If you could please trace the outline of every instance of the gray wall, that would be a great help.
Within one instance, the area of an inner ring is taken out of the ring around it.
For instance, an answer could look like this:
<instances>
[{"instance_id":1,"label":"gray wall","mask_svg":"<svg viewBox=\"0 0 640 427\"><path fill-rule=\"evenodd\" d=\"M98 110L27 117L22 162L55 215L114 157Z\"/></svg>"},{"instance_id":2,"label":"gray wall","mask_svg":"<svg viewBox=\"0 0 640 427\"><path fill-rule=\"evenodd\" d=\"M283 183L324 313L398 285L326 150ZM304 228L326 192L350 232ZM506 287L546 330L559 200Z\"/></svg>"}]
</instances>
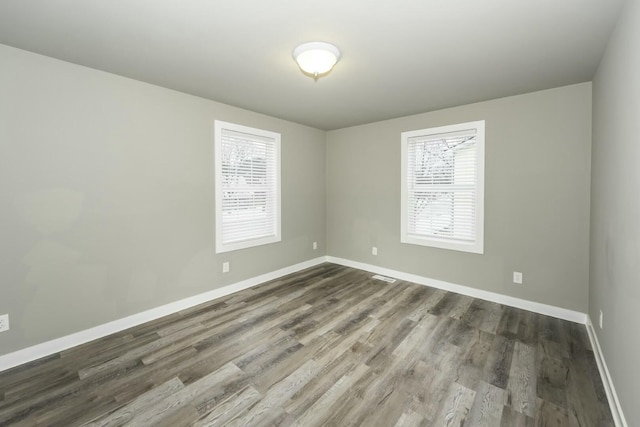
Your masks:
<instances>
[{"instance_id":1,"label":"gray wall","mask_svg":"<svg viewBox=\"0 0 640 427\"><path fill-rule=\"evenodd\" d=\"M603 329L595 328L626 417L631 426L640 423L640 407L638 403L638 388L640 381L640 125L640 1L630 0L627 4L609 44L593 83L593 159L592 166L590 306L589 313L596 326L600 309L604 315Z\"/></svg>"},{"instance_id":2,"label":"gray wall","mask_svg":"<svg viewBox=\"0 0 640 427\"><path fill-rule=\"evenodd\" d=\"M1 272L0 314L10 313L12 330L0 335L0 355L257 275L327 254L585 312L588 304L589 186L591 130L591 83L587 83L328 132L317 130L255 113L0 45L0 184ZM486 121L485 254L479 255L400 243L400 135L402 131L482 119ZM215 256L213 249L213 200L212 133L215 118L282 133L283 242ZM510 284L513 270L524 272L524 286ZM231 261L231 274L221 274L222 261ZM319 250L311 250L312 241L319 241ZM375 244L380 255L370 255Z\"/></svg>"},{"instance_id":3,"label":"gray wall","mask_svg":"<svg viewBox=\"0 0 640 427\"><path fill-rule=\"evenodd\" d=\"M534 301L586 312L588 303L588 288L591 110L591 83L565 87L327 132L327 242L330 255L389 268ZM400 133L404 131L484 119L486 124L485 225L485 253L481 255L400 243ZM513 271L524 272L524 286L511 284ZM378 246L378 256L371 256L371 246Z\"/></svg>"},{"instance_id":4,"label":"gray wall","mask_svg":"<svg viewBox=\"0 0 640 427\"><path fill-rule=\"evenodd\" d=\"M0 45L0 251L0 314L10 313L11 331L0 334L0 355L248 278L320 256L325 254L325 132L318 130ZM218 255L214 255L212 140L215 118L282 133L282 243ZM221 274L222 261L231 261L231 273ZM312 251L313 240L319 243L318 251Z\"/></svg>"}]
</instances>

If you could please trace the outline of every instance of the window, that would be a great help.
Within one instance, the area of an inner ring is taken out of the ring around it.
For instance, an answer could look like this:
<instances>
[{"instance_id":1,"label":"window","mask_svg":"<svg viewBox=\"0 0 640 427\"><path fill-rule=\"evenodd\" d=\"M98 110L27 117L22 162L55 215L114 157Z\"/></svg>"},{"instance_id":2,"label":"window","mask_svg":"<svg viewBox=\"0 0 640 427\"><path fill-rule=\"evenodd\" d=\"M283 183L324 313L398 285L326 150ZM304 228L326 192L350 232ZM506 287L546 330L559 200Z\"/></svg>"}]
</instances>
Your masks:
<instances>
[{"instance_id":1,"label":"window","mask_svg":"<svg viewBox=\"0 0 640 427\"><path fill-rule=\"evenodd\" d=\"M401 134L402 155L401 214L401 242L483 254L484 196L484 120L462 124L405 132Z\"/></svg>"},{"instance_id":2,"label":"window","mask_svg":"<svg viewBox=\"0 0 640 427\"><path fill-rule=\"evenodd\" d=\"M280 134L215 120L215 138L214 155L215 159L216 253L229 251L281 241L280 198Z\"/></svg>"}]
</instances>

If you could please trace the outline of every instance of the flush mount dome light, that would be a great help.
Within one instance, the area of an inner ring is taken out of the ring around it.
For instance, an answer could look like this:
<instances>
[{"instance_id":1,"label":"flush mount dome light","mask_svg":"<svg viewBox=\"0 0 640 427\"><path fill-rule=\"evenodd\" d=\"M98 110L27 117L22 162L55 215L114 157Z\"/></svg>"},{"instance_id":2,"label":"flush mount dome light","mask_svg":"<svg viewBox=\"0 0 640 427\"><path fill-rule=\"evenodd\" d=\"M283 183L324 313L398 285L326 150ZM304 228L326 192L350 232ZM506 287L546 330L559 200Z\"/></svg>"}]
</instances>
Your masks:
<instances>
[{"instance_id":1,"label":"flush mount dome light","mask_svg":"<svg viewBox=\"0 0 640 427\"><path fill-rule=\"evenodd\" d=\"M293 58L298 64L302 71L312 76L316 79L321 75L330 71L340 58L340 52L336 46L325 42L309 42L300 45L293 50Z\"/></svg>"}]
</instances>

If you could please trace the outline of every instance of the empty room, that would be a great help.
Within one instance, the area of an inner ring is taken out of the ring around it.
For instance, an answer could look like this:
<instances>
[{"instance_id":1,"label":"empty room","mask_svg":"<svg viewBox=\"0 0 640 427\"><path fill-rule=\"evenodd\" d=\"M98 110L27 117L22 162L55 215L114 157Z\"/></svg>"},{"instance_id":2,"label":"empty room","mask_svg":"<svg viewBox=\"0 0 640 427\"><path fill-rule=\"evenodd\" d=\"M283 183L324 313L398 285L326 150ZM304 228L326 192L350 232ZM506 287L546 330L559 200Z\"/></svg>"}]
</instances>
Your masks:
<instances>
[{"instance_id":1,"label":"empty room","mask_svg":"<svg viewBox=\"0 0 640 427\"><path fill-rule=\"evenodd\" d=\"M640 0L324 1L87 1L3 0L0 9L0 426L542 426L623 427L640 425L640 191Z\"/></svg>"}]
</instances>

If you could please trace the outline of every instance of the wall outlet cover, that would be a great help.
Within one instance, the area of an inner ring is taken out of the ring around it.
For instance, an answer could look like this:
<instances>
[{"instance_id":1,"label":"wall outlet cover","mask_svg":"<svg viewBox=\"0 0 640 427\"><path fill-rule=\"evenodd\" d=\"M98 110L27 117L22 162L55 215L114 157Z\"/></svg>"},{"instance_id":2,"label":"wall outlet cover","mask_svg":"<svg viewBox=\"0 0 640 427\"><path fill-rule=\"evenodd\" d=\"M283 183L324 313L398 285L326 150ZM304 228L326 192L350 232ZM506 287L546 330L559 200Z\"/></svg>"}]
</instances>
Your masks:
<instances>
[{"instance_id":1,"label":"wall outlet cover","mask_svg":"<svg viewBox=\"0 0 640 427\"><path fill-rule=\"evenodd\" d=\"M523 282L523 274L520 272L513 272L513 282L517 284L522 284Z\"/></svg>"},{"instance_id":2,"label":"wall outlet cover","mask_svg":"<svg viewBox=\"0 0 640 427\"><path fill-rule=\"evenodd\" d=\"M601 330L603 327L603 314L602 310L600 310L599 315L599 326Z\"/></svg>"},{"instance_id":3,"label":"wall outlet cover","mask_svg":"<svg viewBox=\"0 0 640 427\"><path fill-rule=\"evenodd\" d=\"M224 262L222 266L222 269L223 273L228 273L230 270L229 262Z\"/></svg>"},{"instance_id":4,"label":"wall outlet cover","mask_svg":"<svg viewBox=\"0 0 640 427\"><path fill-rule=\"evenodd\" d=\"M377 249L377 247L372 247L372 255L376 256L378 254Z\"/></svg>"},{"instance_id":5,"label":"wall outlet cover","mask_svg":"<svg viewBox=\"0 0 640 427\"><path fill-rule=\"evenodd\" d=\"M7 314L3 314L5 315L0 315L0 332L8 331L9 329L9 315Z\"/></svg>"}]
</instances>

